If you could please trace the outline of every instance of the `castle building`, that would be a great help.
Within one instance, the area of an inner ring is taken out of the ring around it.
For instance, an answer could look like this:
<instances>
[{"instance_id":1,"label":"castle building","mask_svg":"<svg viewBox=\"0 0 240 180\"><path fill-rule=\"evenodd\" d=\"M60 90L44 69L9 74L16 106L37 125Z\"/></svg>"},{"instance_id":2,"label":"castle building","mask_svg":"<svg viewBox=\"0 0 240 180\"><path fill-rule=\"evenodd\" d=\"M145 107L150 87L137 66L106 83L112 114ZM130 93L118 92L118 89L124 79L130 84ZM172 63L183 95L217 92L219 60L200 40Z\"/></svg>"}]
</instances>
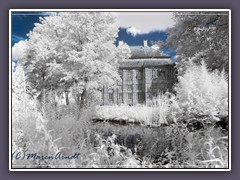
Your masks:
<instances>
[{"instance_id":1,"label":"castle building","mask_svg":"<svg viewBox=\"0 0 240 180\"><path fill-rule=\"evenodd\" d=\"M165 55L158 49L156 49L147 45L147 41L144 41L144 46L130 46L131 53L131 57L120 64L119 71L120 76L122 79L122 81L118 83L118 88L112 88L104 87L103 92L103 105L120 104L136 105L137 104L148 104L154 96L156 96L161 92L163 93L167 91L171 92L173 88L174 83L176 82L176 78L175 65L172 61L170 56ZM124 42L119 42L120 44Z\"/></svg>"}]
</instances>

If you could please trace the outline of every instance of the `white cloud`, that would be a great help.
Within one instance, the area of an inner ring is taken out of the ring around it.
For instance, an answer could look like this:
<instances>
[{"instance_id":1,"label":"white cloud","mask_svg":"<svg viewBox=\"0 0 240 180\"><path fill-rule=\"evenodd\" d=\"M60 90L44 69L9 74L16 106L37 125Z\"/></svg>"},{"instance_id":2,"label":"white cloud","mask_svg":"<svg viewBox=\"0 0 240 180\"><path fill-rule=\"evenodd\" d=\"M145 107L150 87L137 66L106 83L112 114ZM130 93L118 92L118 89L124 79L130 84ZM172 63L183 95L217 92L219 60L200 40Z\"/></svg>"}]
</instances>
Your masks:
<instances>
[{"instance_id":1,"label":"white cloud","mask_svg":"<svg viewBox=\"0 0 240 180\"><path fill-rule=\"evenodd\" d=\"M173 14L174 13L168 12L119 12L117 13L119 20L120 26L124 28L134 27L138 30L138 34L141 33L141 34L145 33L149 33L150 31L159 30L157 31L164 30L169 27L172 27L175 23L173 19L172 20Z\"/></svg>"},{"instance_id":2,"label":"white cloud","mask_svg":"<svg viewBox=\"0 0 240 180\"><path fill-rule=\"evenodd\" d=\"M151 48L153 48L155 50L159 50L161 48L157 45L152 45Z\"/></svg>"},{"instance_id":3,"label":"white cloud","mask_svg":"<svg viewBox=\"0 0 240 180\"><path fill-rule=\"evenodd\" d=\"M21 40L24 40L27 39L21 36L15 35L13 33L12 37L12 41L17 42Z\"/></svg>"},{"instance_id":4,"label":"white cloud","mask_svg":"<svg viewBox=\"0 0 240 180\"><path fill-rule=\"evenodd\" d=\"M60 13L58 12L44 12L40 13L43 15L50 16L53 15L51 16L57 15Z\"/></svg>"},{"instance_id":5,"label":"white cloud","mask_svg":"<svg viewBox=\"0 0 240 180\"><path fill-rule=\"evenodd\" d=\"M132 27L127 28L126 32L129 34L133 35L131 36L136 36L136 35L141 33L141 31L135 27L134 26L130 26Z\"/></svg>"},{"instance_id":6,"label":"white cloud","mask_svg":"<svg viewBox=\"0 0 240 180\"><path fill-rule=\"evenodd\" d=\"M12 70L14 71L16 67L17 64L13 61L12 62Z\"/></svg>"},{"instance_id":7,"label":"white cloud","mask_svg":"<svg viewBox=\"0 0 240 180\"><path fill-rule=\"evenodd\" d=\"M27 47L26 42L22 40L23 41L19 41L17 44L16 42L12 48L12 60L15 60L16 61L24 55L24 52Z\"/></svg>"}]
</instances>

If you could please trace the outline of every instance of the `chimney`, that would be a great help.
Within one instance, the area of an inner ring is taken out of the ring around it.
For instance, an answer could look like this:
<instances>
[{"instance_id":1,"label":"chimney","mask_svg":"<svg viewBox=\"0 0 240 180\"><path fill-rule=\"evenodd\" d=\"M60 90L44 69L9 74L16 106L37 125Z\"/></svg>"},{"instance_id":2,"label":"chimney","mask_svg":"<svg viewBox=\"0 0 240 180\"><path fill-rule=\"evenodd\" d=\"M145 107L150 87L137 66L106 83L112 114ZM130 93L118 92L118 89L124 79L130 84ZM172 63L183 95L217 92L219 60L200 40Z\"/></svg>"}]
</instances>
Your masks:
<instances>
[{"instance_id":1,"label":"chimney","mask_svg":"<svg viewBox=\"0 0 240 180\"><path fill-rule=\"evenodd\" d=\"M118 44L118 46L124 45L124 41L119 41Z\"/></svg>"},{"instance_id":2,"label":"chimney","mask_svg":"<svg viewBox=\"0 0 240 180\"><path fill-rule=\"evenodd\" d=\"M144 47L147 47L148 46L147 41L148 40L144 40L143 44L144 42Z\"/></svg>"}]
</instances>

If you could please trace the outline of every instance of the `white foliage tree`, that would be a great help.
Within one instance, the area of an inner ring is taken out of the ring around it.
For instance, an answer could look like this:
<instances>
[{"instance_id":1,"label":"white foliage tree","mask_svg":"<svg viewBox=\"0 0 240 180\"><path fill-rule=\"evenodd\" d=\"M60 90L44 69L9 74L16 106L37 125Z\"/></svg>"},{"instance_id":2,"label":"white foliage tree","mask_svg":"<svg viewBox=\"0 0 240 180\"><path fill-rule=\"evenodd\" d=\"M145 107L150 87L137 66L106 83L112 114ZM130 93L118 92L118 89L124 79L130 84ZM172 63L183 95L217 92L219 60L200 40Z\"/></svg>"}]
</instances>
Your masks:
<instances>
[{"instance_id":1,"label":"white foliage tree","mask_svg":"<svg viewBox=\"0 0 240 180\"><path fill-rule=\"evenodd\" d=\"M168 29L167 31L169 35L167 39L167 45L172 48L176 50L177 56L177 63L178 70L180 74L184 72L190 60L200 64L203 60L211 71L217 69L222 72L223 67L228 73L229 51L229 31L228 12L179 12L174 14L174 18L176 23L174 27Z\"/></svg>"},{"instance_id":2,"label":"white foliage tree","mask_svg":"<svg viewBox=\"0 0 240 180\"><path fill-rule=\"evenodd\" d=\"M14 72L12 72L12 109L13 113L14 111L13 116L13 120L15 121L21 117L25 111L26 105L26 93L25 86L26 88L25 81L24 72L22 67L19 64Z\"/></svg>"},{"instance_id":3,"label":"white foliage tree","mask_svg":"<svg viewBox=\"0 0 240 180\"><path fill-rule=\"evenodd\" d=\"M15 150L19 148L23 148L25 146L23 140L26 136L25 132L27 128L35 123L34 120L32 120L31 116L34 116L35 111L34 106L35 108L35 104L33 100L31 100L26 91L26 86L25 75L22 66L18 65L15 70L12 74L12 132L13 140L12 138L13 146L13 150ZM31 118L32 122L33 123L28 122L29 118Z\"/></svg>"},{"instance_id":4,"label":"white foliage tree","mask_svg":"<svg viewBox=\"0 0 240 180\"><path fill-rule=\"evenodd\" d=\"M99 99L99 93L103 85L112 85L120 78L117 72L119 63L130 56L130 50L125 47L125 51L122 52L122 49L115 46L114 42L117 36L118 28L118 24L115 15L111 13L91 12L73 12L69 13L63 12L56 15L40 18L40 23L36 23L34 29L29 33L28 48L26 52L26 56L21 61L24 65L26 69L27 79L31 84L31 87L38 92L44 89L61 89L68 90L74 83L77 90L76 96L77 102L81 108L87 104L87 97L90 93L92 98L96 94L96 99Z\"/></svg>"},{"instance_id":5,"label":"white foliage tree","mask_svg":"<svg viewBox=\"0 0 240 180\"><path fill-rule=\"evenodd\" d=\"M59 149L54 140L52 136L47 129L47 120L37 111L36 104L36 100L32 99L27 92L26 87L25 74L22 66L18 65L15 70L12 74L12 155L12 159L13 167L33 168L40 167L60 167L60 165L64 167L75 167L75 160L51 161L46 161L35 159L17 159L17 153L25 152L29 153L34 152L38 153L49 154L58 153Z\"/></svg>"}]
</instances>

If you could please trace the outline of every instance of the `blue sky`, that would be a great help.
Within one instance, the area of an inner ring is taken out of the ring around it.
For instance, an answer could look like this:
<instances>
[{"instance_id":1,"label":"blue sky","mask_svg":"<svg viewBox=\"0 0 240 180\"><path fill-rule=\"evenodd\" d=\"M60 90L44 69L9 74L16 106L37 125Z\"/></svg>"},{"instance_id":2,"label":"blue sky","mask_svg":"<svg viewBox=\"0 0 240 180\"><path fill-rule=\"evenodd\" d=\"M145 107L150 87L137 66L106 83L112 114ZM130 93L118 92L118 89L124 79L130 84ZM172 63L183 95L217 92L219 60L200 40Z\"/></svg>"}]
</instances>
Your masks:
<instances>
[{"instance_id":1,"label":"blue sky","mask_svg":"<svg viewBox=\"0 0 240 180\"><path fill-rule=\"evenodd\" d=\"M22 40L28 39L27 38L27 33L34 28L34 23L39 22L39 17L43 17L45 15L39 15L40 13L23 12L23 13L18 12L12 14L12 46L16 43ZM23 14L25 15L22 15Z\"/></svg>"},{"instance_id":2,"label":"blue sky","mask_svg":"<svg viewBox=\"0 0 240 180\"><path fill-rule=\"evenodd\" d=\"M172 19L171 20L172 15L168 13L146 13L120 12L117 13L120 23L120 27L117 40L116 38L116 44L118 44L117 41L122 40L130 46L143 45L143 40L148 40L149 47L153 43L160 40L165 42L168 34L164 31L167 27L171 27L174 23ZM12 46L22 40L27 39L27 33L34 28L34 23L39 22L39 17L44 17L49 13L37 12L16 12L12 14ZM176 55L174 51L164 48L164 53L170 55L174 59L175 55Z\"/></svg>"},{"instance_id":3,"label":"blue sky","mask_svg":"<svg viewBox=\"0 0 240 180\"><path fill-rule=\"evenodd\" d=\"M122 41L126 42L129 46L139 46L143 45L143 41L146 40L148 40L148 46L154 45L153 44L154 42L161 41L166 42L167 34L165 31L153 31L146 33L140 34L136 34L138 35L133 36L127 32L127 28L120 28L120 32L119 30L117 41ZM173 57L173 59L176 54L174 51L170 50L167 48L163 48L164 53L169 55Z\"/></svg>"}]
</instances>

